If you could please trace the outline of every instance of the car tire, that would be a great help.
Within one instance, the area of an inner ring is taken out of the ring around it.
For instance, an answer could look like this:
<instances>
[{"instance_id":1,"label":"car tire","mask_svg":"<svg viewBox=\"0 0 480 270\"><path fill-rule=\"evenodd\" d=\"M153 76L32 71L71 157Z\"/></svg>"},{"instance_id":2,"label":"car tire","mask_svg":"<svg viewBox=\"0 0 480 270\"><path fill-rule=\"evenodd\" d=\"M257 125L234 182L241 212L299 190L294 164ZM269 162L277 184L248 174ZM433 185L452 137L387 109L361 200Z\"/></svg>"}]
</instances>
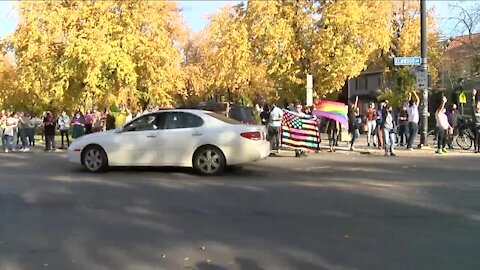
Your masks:
<instances>
[{"instance_id":1,"label":"car tire","mask_svg":"<svg viewBox=\"0 0 480 270\"><path fill-rule=\"evenodd\" d=\"M94 173L98 173L106 171L108 167L108 160L107 156L105 152L101 147L96 145L91 145L93 146L87 146L85 150L82 153L82 164L85 169L90 172Z\"/></svg>"},{"instance_id":2,"label":"car tire","mask_svg":"<svg viewBox=\"0 0 480 270\"><path fill-rule=\"evenodd\" d=\"M212 146L206 146L198 149L195 153L193 157L193 168L199 173L203 175L218 175L222 173L226 168L226 160L224 155L221 150L216 147Z\"/></svg>"}]
</instances>

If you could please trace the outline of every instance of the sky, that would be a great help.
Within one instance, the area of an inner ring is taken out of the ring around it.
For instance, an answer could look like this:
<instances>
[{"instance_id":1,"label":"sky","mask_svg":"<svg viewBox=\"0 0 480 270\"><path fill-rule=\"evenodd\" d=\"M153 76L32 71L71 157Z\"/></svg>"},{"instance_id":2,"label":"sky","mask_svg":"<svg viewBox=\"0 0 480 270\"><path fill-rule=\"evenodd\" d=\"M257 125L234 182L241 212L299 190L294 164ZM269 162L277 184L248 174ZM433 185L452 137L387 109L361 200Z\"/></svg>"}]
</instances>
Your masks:
<instances>
[{"instance_id":1,"label":"sky","mask_svg":"<svg viewBox=\"0 0 480 270\"><path fill-rule=\"evenodd\" d=\"M188 25L195 31L201 30L206 24L208 15L213 13L226 4L234 5L243 1L205 1L191 0L189 1L179 1L181 6L183 9L183 15ZM444 35L448 37L453 35L452 22L446 19L452 15L448 4L460 3L464 5L468 5L468 1L435 1L427 0L427 7L429 8L434 7L435 8L439 25ZM14 5L16 1L0 1L0 37L4 36L13 32L18 21L18 17L14 9Z\"/></svg>"}]
</instances>

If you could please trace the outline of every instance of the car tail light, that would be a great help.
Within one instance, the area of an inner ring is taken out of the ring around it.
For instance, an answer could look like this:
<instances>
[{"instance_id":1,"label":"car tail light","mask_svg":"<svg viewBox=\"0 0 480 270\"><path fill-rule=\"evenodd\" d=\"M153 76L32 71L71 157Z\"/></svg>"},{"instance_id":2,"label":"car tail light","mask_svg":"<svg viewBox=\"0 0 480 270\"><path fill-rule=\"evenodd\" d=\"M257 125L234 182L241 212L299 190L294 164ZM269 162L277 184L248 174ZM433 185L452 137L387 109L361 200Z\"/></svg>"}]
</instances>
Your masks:
<instances>
[{"instance_id":1,"label":"car tail light","mask_svg":"<svg viewBox=\"0 0 480 270\"><path fill-rule=\"evenodd\" d=\"M243 137L251 140L261 140L261 136L262 137L260 132L256 131L257 132L246 132L239 134Z\"/></svg>"}]
</instances>

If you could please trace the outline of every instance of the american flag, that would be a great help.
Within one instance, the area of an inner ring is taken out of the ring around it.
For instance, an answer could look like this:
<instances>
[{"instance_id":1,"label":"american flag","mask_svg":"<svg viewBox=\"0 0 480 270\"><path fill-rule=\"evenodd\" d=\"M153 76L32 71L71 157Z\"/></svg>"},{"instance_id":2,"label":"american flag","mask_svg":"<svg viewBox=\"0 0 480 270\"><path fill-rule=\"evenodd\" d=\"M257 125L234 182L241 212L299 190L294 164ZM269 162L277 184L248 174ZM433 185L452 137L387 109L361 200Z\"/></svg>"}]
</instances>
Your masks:
<instances>
[{"instance_id":1,"label":"american flag","mask_svg":"<svg viewBox=\"0 0 480 270\"><path fill-rule=\"evenodd\" d=\"M283 110L282 126L281 133L281 138L282 146L292 147L297 149L314 150L318 150L320 145L320 136L316 119L315 119L310 116L301 115L287 110Z\"/></svg>"}]
</instances>

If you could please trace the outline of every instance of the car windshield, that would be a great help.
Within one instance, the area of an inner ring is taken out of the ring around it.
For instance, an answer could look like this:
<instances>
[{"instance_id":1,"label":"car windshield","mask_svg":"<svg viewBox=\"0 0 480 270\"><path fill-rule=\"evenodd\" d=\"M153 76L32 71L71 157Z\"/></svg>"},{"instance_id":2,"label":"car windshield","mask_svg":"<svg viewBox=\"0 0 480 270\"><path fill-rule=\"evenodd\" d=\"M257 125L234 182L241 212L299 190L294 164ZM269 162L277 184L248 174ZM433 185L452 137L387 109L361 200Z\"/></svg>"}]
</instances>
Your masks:
<instances>
[{"instance_id":1,"label":"car windshield","mask_svg":"<svg viewBox=\"0 0 480 270\"><path fill-rule=\"evenodd\" d=\"M212 117L225 123L231 124L235 125L242 124L242 123L238 121L228 117L215 113L211 112L207 112L206 114Z\"/></svg>"}]
</instances>

